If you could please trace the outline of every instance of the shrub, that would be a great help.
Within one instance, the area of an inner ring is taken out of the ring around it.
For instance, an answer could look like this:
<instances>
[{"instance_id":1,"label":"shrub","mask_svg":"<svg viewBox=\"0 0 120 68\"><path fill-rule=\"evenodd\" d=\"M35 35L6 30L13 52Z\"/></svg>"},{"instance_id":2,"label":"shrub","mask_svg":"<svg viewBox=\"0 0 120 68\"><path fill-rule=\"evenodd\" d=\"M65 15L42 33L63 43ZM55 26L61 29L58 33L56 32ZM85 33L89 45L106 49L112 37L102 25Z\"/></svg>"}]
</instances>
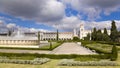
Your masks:
<instances>
[{"instance_id":1,"label":"shrub","mask_svg":"<svg viewBox=\"0 0 120 68\"><path fill-rule=\"evenodd\" d=\"M101 58L97 58L87 57L80 57L73 59L76 61L99 61L100 59Z\"/></svg>"},{"instance_id":2,"label":"shrub","mask_svg":"<svg viewBox=\"0 0 120 68\"><path fill-rule=\"evenodd\" d=\"M73 37L73 41L79 41L81 40L77 37Z\"/></svg>"},{"instance_id":3,"label":"shrub","mask_svg":"<svg viewBox=\"0 0 120 68\"><path fill-rule=\"evenodd\" d=\"M43 64L51 60L47 58L37 58L33 60L22 60L10 59L0 59L0 63L8 63L21 64L33 64L38 65Z\"/></svg>"},{"instance_id":4,"label":"shrub","mask_svg":"<svg viewBox=\"0 0 120 68\"><path fill-rule=\"evenodd\" d=\"M111 55L111 61L116 61L118 56L118 54L117 47L114 45L113 44Z\"/></svg>"},{"instance_id":5,"label":"shrub","mask_svg":"<svg viewBox=\"0 0 120 68\"><path fill-rule=\"evenodd\" d=\"M79 61L75 61L72 59L63 59L63 61L62 59L58 65L65 66L116 66L117 64L115 62L106 60L98 61L89 61L83 62Z\"/></svg>"},{"instance_id":6,"label":"shrub","mask_svg":"<svg viewBox=\"0 0 120 68\"><path fill-rule=\"evenodd\" d=\"M37 57L40 57L43 58L44 57L44 58L50 58L50 59L65 59L65 58L72 59L72 58L80 58L80 57L90 57L90 58L109 59L110 58L110 55L109 54L95 54L95 55L77 55L77 54L69 54L70 55L60 54L60 55L56 55L56 54L37 54L37 53L36 54L30 54L30 53L0 53L0 56L5 56L11 58L11 57L19 57L19 58L21 57L25 59L26 58L26 59L30 59L30 58L37 58ZM28 58L26 58L27 56ZM24 57L25 57L25 58Z\"/></svg>"}]
</instances>

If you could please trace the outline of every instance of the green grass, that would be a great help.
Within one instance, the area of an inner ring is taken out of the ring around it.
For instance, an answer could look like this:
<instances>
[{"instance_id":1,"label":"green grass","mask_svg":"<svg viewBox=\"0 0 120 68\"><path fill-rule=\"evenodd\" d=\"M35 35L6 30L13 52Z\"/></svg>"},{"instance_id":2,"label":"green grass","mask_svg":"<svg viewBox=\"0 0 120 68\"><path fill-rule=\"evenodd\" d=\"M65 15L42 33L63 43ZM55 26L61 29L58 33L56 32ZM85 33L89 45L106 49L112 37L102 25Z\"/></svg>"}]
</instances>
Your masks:
<instances>
[{"instance_id":1,"label":"green grass","mask_svg":"<svg viewBox=\"0 0 120 68\"><path fill-rule=\"evenodd\" d=\"M87 47L101 52L102 54L102 52L105 53L111 53L112 47L112 45L104 44L97 43L95 44L90 44L84 45Z\"/></svg>"}]
</instances>

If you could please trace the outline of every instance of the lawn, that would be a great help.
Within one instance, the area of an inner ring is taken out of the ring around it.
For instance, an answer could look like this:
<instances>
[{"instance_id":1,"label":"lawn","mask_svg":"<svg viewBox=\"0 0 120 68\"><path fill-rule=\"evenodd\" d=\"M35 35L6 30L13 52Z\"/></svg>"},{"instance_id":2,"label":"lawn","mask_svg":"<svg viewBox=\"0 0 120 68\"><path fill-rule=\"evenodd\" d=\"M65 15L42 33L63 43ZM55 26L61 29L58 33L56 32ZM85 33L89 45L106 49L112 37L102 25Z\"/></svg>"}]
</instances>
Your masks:
<instances>
[{"instance_id":1,"label":"lawn","mask_svg":"<svg viewBox=\"0 0 120 68\"><path fill-rule=\"evenodd\" d=\"M110 53L112 49L112 45L106 44L94 43L96 44L89 44L85 45L85 46L94 50L98 50L102 52Z\"/></svg>"}]
</instances>

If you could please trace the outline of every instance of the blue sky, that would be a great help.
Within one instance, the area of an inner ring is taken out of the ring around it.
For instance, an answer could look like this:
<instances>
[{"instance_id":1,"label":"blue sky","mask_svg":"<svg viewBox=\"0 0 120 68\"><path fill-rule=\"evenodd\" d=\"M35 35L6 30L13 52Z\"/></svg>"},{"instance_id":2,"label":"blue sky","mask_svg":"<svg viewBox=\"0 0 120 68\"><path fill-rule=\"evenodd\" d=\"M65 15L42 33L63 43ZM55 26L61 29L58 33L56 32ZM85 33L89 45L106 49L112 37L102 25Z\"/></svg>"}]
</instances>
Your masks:
<instances>
[{"instance_id":1,"label":"blue sky","mask_svg":"<svg viewBox=\"0 0 120 68\"><path fill-rule=\"evenodd\" d=\"M120 4L119 6L120 1L108 0L103 1L93 0L84 0L86 1L80 0L44 0L34 0L36 1L30 0L1 0L0 3L0 21L1 21L5 24L10 26L10 24L15 24L14 28L15 27L19 28L20 27L24 29L25 28L37 30L50 31L56 31L57 27L60 31L71 31L75 28L78 28L81 23L84 23L86 29L91 29L94 27L98 27L102 29L103 28L110 28L111 20L115 20L117 25L118 29L120 29ZM104 24L107 24L105 27Z\"/></svg>"}]
</instances>

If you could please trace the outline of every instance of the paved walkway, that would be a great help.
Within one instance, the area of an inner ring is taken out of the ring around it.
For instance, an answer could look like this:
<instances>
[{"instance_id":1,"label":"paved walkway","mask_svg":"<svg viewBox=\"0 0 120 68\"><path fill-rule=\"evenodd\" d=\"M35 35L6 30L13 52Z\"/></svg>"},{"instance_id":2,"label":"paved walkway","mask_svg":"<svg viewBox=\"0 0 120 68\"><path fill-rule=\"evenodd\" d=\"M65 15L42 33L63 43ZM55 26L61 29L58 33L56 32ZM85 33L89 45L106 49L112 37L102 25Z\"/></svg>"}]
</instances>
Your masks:
<instances>
[{"instance_id":1,"label":"paved walkway","mask_svg":"<svg viewBox=\"0 0 120 68\"><path fill-rule=\"evenodd\" d=\"M79 54L83 55L88 54L97 54L93 52L92 51L85 48L80 45L79 45L75 43L65 43L63 44L52 51L52 54Z\"/></svg>"},{"instance_id":2,"label":"paved walkway","mask_svg":"<svg viewBox=\"0 0 120 68\"><path fill-rule=\"evenodd\" d=\"M13 53L32 53L45 54L79 54L83 55L90 54L97 54L93 52L92 51L85 48L80 45L79 45L75 43L63 43L62 45L56 48L52 51L38 50L24 50L10 49L0 49L0 52Z\"/></svg>"}]
</instances>

